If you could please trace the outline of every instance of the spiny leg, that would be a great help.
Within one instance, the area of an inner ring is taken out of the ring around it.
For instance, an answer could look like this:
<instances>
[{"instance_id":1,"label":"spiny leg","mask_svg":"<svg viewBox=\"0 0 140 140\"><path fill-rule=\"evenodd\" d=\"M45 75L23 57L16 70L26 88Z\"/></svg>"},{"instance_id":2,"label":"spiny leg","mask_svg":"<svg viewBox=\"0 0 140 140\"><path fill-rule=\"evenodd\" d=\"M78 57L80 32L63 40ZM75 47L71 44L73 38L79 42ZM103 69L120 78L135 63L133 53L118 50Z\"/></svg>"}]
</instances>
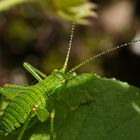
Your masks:
<instances>
[{"instance_id":1,"label":"spiny leg","mask_svg":"<svg viewBox=\"0 0 140 140\"><path fill-rule=\"evenodd\" d=\"M4 95L6 97L11 100L14 98L15 98L15 97L17 94L18 93L12 90L13 89L4 88L0 88L0 94Z\"/></svg>"},{"instance_id":2,"label":"spiny leg","mask_svg":"<svg viewBox=\"0 0 140 140\"><path fill-rule=\"evenodd\" d=\"M15 90L19 91L17 90L25 90L26 88L26 87L18 85L8 84L6 84L2 87Z\"/></svg>"},{"instance_id":3,"label":"spiny leg","mask_svg":"<svg viewBox=\"0 0 140 140\"><path fill-rule=\"evenodd\" d=\"M5 96L9 99L13 99L17 94L26 90L26 87L22 86L9 84L5 84L1 89L0 87L0 93Z\"/></svg>"},{"instance_id":4,"label":"spiny leg","mask_svg":"<svg viewBox=\"0 0 140 140\"><path fill-rule=\"evenodd\" d=\"M39 70L28 63L26 62L25 61L23 65L27 65L26 66L31 68L32 69L39 75L43 78L46 78L47 77L46 74L45 74Z\"/></svg>"},{"instance_id":5,"label":"spiny leg","mask_svg":"<svg viewBox=\"0 0 140 140\"><path fill-rule=\"evenodd\" d=\"M55 113L55 109L53 109L50 114L50 140L54 140L54 123Z\"/></svg>"},{"instance_id":6,"label":"spiny leg","mask_svg":"<svg viewBox=\"0 0 140 140\"><path fill-rule=\"evenodd\" d=\"M43 79L42 78L46 78L46 75L40 71L38 69L30 65L29 63L25 62L23 63L24 68L26 69L34 78L37 79L38 81L42 81ZM41 78L41 77L43 77Z\"/></svg>"}]
</instances>

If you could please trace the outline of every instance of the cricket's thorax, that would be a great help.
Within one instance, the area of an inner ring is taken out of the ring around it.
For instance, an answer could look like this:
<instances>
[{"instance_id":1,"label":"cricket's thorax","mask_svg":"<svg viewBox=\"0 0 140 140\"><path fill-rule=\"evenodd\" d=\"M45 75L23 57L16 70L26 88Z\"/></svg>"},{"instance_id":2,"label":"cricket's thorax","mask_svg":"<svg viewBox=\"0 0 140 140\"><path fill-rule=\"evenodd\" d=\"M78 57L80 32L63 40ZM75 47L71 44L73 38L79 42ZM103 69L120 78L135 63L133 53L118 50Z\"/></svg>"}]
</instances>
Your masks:
<instances>
[{"instance_id":1,"label":"cricket's thorax","mask_svg":"<svg viewBox=\"0 0 140 140\"><path fill-rule=\"evenodd\" d=\"M45 89L44 90L43 94L47 94L48 96L53 93L54 90L60 87L64 84L65 80L65 74L58 71L54 71L53 73L52 71L52 75L51 73L47 78L35 85L35 86L40 88L41 86L41 89Z\"/></svg>"}]
</instances>

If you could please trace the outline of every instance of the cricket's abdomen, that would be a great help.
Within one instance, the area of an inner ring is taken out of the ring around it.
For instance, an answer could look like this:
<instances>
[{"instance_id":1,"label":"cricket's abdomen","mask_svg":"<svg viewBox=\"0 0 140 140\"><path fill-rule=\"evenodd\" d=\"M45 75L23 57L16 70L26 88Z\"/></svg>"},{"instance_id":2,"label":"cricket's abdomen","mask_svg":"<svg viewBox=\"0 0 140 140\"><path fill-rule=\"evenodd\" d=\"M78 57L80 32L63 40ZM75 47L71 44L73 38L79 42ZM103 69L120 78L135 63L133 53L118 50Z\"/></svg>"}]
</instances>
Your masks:
<instances>
[{"instance_id":1,"label":"cricket's abdomen","mask_svg":"<svg viewBox=\"0 0 140 140\"><path fill-rule=\"evenodd\" d=\"M0 119L0 133L4 135L6 135L10 133L15 130L15 129L21 127L19 126L23 125L27 118L31 112L33 108L34 105L41 105L41 104L44 99L42 92L44 92L38 88L34 86L34 88L28 88L28 86L26 91L20 93L9 103Z\"/></svg>"},{"instance_id":2,"label":"cricket's abdomen","mask_svg":"<svg viewBox=\"0 0 140 140\"><path fill-rule=\"evenodd\" d=\"M36 106L41 107L39 106L44 106L46 102L45 100L52 94L53 94L53 91L58 88L61 87L64 82L64 79L60 72L56 72L54 71L52 74L45 79L33 86L30 86L26 88L23 92L21 92L9 103L0 119L0 133L5 135L10 133L14 131L17 127L18 128L25 123L26 120L30 114L31 113L33 113L33 108ZM34 113L33 115L35 115Z\"/></svg>"}]
</instances>

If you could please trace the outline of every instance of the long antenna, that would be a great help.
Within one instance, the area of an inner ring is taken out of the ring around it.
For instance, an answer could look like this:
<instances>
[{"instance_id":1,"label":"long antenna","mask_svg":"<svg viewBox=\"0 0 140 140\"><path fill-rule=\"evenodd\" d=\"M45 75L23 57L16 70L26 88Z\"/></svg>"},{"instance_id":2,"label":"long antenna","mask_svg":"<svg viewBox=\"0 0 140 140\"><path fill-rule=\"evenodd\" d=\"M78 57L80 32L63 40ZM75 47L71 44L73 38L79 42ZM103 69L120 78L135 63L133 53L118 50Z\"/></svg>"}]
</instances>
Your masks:
<instances>
[{"instance_id":1,"label":"long antenna","mask_svg":"<svg viewBox=\"0 0 140 140\"><path fill-rule=\"evenodd\" d=\"M73 40L74 32L75 27L75 23L72 24L72 25L70 37L68 48L66 58L63 66L62 71L65 71L67 67L68 62L71 49Z\"/></svg>"},{"instance_id":2,"label":"long antenna","mask_svg":"<svg viewBox=\"0 0 140 140\"><path fill-rule=\"evenodd\" d=\"M73 72L80 68L82 66L94 59L107 54L108 53L112 52L113 51L121 48L127 46L129 46L135 43L140 42L140 39L138 39L133 41L120 45L119 45L113 48L109 49L106 50L100 53L90 57L90 58L87 59L82 62L76 66L72 68L69 72Z\"/></svg>"}]
</instances>

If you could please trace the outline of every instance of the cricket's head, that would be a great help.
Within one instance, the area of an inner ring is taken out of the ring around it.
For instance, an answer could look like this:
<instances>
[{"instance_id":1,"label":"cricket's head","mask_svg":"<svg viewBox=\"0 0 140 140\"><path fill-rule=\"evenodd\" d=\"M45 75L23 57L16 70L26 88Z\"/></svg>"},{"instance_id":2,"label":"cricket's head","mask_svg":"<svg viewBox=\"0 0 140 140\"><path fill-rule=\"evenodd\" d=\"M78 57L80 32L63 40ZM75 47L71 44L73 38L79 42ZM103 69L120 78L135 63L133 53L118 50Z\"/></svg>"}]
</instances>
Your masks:
<instances>
[{"instance_id":1,"label":"cricket's head","mask_svg":"<svg viewBox=\"0 0 140 140\"><path fill-rule=\"evenodd\" d=\"M65 72L67 67L68 62L71 49L72 45L73 37L74 35L75 23L73 23L71 31L69 45L65 61L62 69L58 71L59 73L63 74L64 78L67 77L67 79L71 79L71 77L75 76L75 71L87 63L93 60L94 59L98 58L99 57L107 54L111 52L119 49L123 47L133 45L135 43L136 43L140 42L140 39L138 39L122 44L117 46L113 48L108 49L102 52L90 57L87 59L86 59L77 65L67 72Z\"/></svg>"},{"instance_id":2,"label":"cricket's head","mask_svg":"<svg viewBox=\"0 0 140 140\"><path fill-rule=\"evenodd\" d=\"M56 68L51 74L51 76L55 77L58 81L59 80L60 83L64 83L69 80L75 77L76 75L76 73L74 72L64 72L63 69L57 70Z\"/></svg>"}]
</instances>

